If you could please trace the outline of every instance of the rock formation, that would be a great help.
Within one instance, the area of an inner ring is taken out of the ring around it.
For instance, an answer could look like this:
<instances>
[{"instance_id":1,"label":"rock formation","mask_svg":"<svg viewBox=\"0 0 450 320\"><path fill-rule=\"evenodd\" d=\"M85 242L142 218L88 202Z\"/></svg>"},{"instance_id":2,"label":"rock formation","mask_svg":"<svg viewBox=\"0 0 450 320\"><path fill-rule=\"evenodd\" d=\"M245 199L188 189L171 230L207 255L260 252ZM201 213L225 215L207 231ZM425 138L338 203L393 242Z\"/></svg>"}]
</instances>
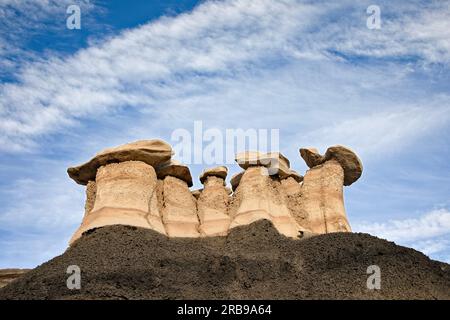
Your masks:
<instances>
[{"instance_id":1,"label":"rock formation","mask_svg":"<svg viewBox=\"0 0 450 320\"><path fill-rule=\"evenodd\" d=\"M279 152L262 153L257 151L242 152L236 155L236 161L243 170L231 178L232 189L226 187L227 168L223 166L207 169L199 177L204 188L192 191L188 189L193 185L190 168L170 158L173 154L170 145L160 140L142 140L102 151L85 164L68 169L69 176L78 183L86 186L85 214L81 225L70 240L71 244L89 230L108 225L127 225L151 229L170 237L192 237L223 236L228 234L232 228L249 224L262 219L271 221L279 233L291 238L298 239L313 234L352 231L346 216L343 199L343 187L354 183L362 175L362 163L354 152L344 146L332 146L322 156L315 148L301 148L300 154L310 168L304 176L291 169L289 160Z\"/></svg>"},{"instance_id":2,"label":"rock formation","mask_svg":"<svg viewBox=\"0 0 450 320\"><path fill-rule=\"evenodd\" d=\"M351 229L346 216L343 197L343 185L349 185L357 180L362 175L362 166L361 162L354 152L347 148L342 146L334 146L329 148L324 156L319 155L316 150L311 148L305 149L300 149L300 154L311 169L307 171L303 181L301 193L300 213L308 217L310 229L315 233L326 233L344 231L350 232Z\"/></svg>"},{"instance_id":3,"label":"rock formation","mask_svg":"<svg viewBox=\"0 0 450 320\"><path fill-rule=\"evenodd\" d=\"M221 166L204 171L200 177L200 181L205 185L198 199L197 205L199 220L200 218L200 232L202 236L208 236L227 235L230 223L230 218L227 211L229 200L229 193L225 187L225 180L228 170L225 166Z\"/></svg>"}]
</instances>

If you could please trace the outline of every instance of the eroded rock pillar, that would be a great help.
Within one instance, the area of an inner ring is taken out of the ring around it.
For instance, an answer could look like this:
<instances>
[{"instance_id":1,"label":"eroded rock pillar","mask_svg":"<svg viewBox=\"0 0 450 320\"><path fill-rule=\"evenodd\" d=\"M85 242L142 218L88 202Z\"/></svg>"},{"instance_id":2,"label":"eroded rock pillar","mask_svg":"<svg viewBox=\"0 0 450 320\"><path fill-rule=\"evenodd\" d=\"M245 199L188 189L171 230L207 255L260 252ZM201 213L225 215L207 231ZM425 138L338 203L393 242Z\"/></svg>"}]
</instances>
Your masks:
<instances>
[{"instance_id":1,"label":"eroded rock pillar","mask_svg":"<svg viewBox=\"0 0 450 320\"><path fill-rule=\"evenodd\" d=\"M311 230L316 233L347 232L352 231L345 212L343 193L343 186L348 186L358 180L362 173L362 164L360 160L353 151L346 147L337 145L327 149L325 156L321 156L315 148L308 148L300 149L300 154L310 168L305 175L302 185L301 194L301 213L308 216Z\"/></svg>"},{"instance_id":2,"label":"eroded rock pillar","mask_svg":"<svg viewBox=\"0 0 450 320\"><path fill-rule=\"evenodd\" d=\"M299 233L302 229L296 222L290 213L286 205L284 195L281 188L281 184L278 178L269 176L267 168L260 166L253 166L246 169L233 196L233 200L234 204L230 213L232 220L230 228L249 224L261 219L266 219L272 222L274 226L280 233L293 238L298 238Z\"/></svg>"},{"instance_id":3,"label":"eroded rock pillar","mask_svg":"<svg viewBox=\"0 0 450 320\"><path fill-rule=\"evenodd\" d=\"M197 204L198 215L200 220L200 234L203 236L222 236L228 233L230 222L230 218L227 212L227 208L229 203L229 192L225 187L224 179L226 178L227 172L226 167L220 167L207 170L201 175L200 180L205 185L198 199Z\"/></svg>"},{"instance_id":4,"label":"eroded rock pillar","mask_svg":"<svg viewBox=\"0 0 450 320\"><path fill-rule=\"evenodd\" d=\"M75 233L69 243L72 243L81 236L83 232L91 229L108 225L120 224L141 227L151 229L161 233L166 234L156 202L156 176L155 171L152 166L140 161L126 161L119 163L114 163L102 166L97 170L95 183L89 183L87 189L87 194L86 213L81 226ZM92 191L95 186L95 193Z\"/></svg>"},{"instance_id":5,"label":"eroded rock pillar","mask_svg":"<svg viewBox=\"0 0 450 320\"><path fill-rule=\"evenodd\" d=\"M162 218L168 236L173 237L199 237L199 221L196 208L196 201L188 187L187 183L185 181L169 175L164 178L162 187L163 189L163 211Z\"/></svg>"}]
</instances>

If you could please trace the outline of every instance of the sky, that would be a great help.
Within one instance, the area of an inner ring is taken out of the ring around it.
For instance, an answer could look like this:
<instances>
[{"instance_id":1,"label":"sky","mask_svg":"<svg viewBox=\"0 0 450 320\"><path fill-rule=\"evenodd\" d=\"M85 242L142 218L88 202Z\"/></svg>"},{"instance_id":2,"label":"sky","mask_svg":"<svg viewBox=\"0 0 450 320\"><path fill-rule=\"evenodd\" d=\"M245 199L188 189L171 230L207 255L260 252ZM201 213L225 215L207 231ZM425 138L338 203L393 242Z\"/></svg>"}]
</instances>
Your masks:
<instances>
[{"instance_id":1,"label":"sky","mask_svg":"<svg viewBox=\"0 0 450 320\"><path fill-rule=\"evenodd\" d=\"M450 262L450 56L450 1L298 1L292 0L152 1L0 0L0 268L32 268L64 252L70 237L80 224L84 211L84 188L68 178L66 168L85 162L101 149L137 140L159 138L173 144L173 132L180 128L193 133L195 121L201 121L204 130L214 129L224 133L228 129L279 130L279 150L290 159L292 168L303 174L307 169L298 152L300 147L315 146L322 152L334 144L346 145L356 151L365 166L362 178L344 190L347 214L354 232L365 232L421 251L435 260ZM67 29L67 8L74 4L80 7L81 29ZM202 187L197 178L208 163L189 165L195 182L193 189ZM380 28L372 28L373 12L367 9L371 4L379 7ZM230 175L239 171L237 164L227 163Z\"/></svg>"}]
</instances>

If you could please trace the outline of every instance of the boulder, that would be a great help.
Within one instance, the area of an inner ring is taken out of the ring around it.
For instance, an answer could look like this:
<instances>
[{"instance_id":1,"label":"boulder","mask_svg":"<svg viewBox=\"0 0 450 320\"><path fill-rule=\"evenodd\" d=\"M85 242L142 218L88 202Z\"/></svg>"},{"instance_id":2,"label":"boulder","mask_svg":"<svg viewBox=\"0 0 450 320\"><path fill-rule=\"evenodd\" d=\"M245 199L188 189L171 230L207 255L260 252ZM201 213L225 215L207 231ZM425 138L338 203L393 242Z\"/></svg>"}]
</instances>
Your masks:
<instances>
[{"instance_id":1,"label":"boulder","mask_svg":"<svg viewBox=\"0 0 450 320\"><path fill-rule=\"evenodd\" d=\"M348 186L358 180L362 174L363 168L362 162L356 154L350 149L344 146L337 145L328 148L326 152L324 157L326 161L333 159L337 160L342 167L344 171L344 185Z\"/></svg>"},{"instance_id":2,"label":"boulder","mask_svg":"<svg viewBox=\"0 0 450 320\"><path fill-rule=\"evenodd\" d=\"M189 188L193 185L192 177L190 171L190 170L187 166L182 164L178 161L174 160L169 161L164 163L155 168L158 179L163 180L166 176L170 176L175 177L186 182Z\"/></svg>"},{"instance_id":3,"label":"boulder","mask_svg":"<svg viewBox=\"0 0 450 320\"><path fill-rule=\"evenodd\" d=\"M90 181L94 181L99 167L112 163L118 163L128 161L140 161L154 167L170 160L173 153L172 149L169 144L161 140L155 139L153 140L142 140L111 148L106 149L98 153L89 161L79 166L68 168L67 172L70 177L79 184L85 185Z\"/></svg>"},{"instance_id":4,"label":"boulder","mask_svg":"<svg viewBox=\"0 0 450 320\"><path fill-rule=\"evenodd\" d=\"M199 178L201 183L204 184L205 181L207 177L212 176L218 177L224 180L224 182L227 176L228 172L228 171L227 167L223 166L217 166L219 167L210 168L203 171Z\"/></svg>"},{"instance_id":5,"label":"boulder","mask_svg":"<svg viewBox=\"0 0 450 320\"><path fill-rule=\"evenodd\" d=\"M263 166L268 168L268 175L279 175L280 177L284 177L288 175L289 171L290 163L288 159L279 152L262 153L258 151L247 151L236 154L235 160L241 168L246 169L253 166Z\"/></svg>"},{"instance_id":6,"label":"boulder","mask_svg":"<svg viewBox=\"0 0 450 320\"><path fill-rule=\"evenodd\" d=\"M323 163L325 161L325 157L319 154L318 150L315 148L307 147L309 148L302 148L298 151L300 151L301 158L302 157L309 168L312 168Z\"/></svg>"}]
</instances>

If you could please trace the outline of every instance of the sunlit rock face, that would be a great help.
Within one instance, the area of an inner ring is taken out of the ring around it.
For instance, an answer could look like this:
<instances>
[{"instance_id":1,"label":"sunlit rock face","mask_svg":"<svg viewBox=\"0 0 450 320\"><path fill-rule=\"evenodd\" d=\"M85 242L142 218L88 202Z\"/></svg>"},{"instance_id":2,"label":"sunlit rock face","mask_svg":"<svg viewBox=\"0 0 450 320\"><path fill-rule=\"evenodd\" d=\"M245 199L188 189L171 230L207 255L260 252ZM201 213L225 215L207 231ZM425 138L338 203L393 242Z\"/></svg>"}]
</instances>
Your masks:
<instances>
[{"instance_id":1,"label":"sunlit rock face","mask_svg":"<svg viewBox=\"0 0 450 320\"><path fill-rule=\"evenodd\" d=\"M82 224L71 239L71 243L80 237L83 232L95 228L108 225L120 224L140 227L152 229L161 233L166 234L157 205L156 188L157 181L155 171L152 166L140 161L128 161L124 162L108 164L99 168L96 174L95 183L89 182L87 188L86 212Z\"/></svg>"},{"instance_id":2,"label":"sunlit rock face","mask_svg":"<svg viewBox=\"0 0 450 320\"><path fill-rule=\"evenodd\" d=\"M343 187L354 183L362 174L362 163L353 151L343 146L331 146L323 156L314 148L301 148L300 154L310 168L303 176L290 168L290 161L279 152L262 153L257 151L236 154L236 162L244 170L231 177L231 188L226 186L228 168L224 166L205 169L199 178L204 188L196 190L189 189L193 184L189 167L171 158L173 154L170 144L157 139L139 141L101 151L85 164L67 169L69 176L78 183L86 186L85 214L82 223L71 239L71 244L82 236L83 232L108 225L130 225L154 230L169 237L193 237L226 236L230 229L260 220L270 220L280 234L296 239L316 234L351 231L344 207Z\"/></svg>"}]
</instances>

